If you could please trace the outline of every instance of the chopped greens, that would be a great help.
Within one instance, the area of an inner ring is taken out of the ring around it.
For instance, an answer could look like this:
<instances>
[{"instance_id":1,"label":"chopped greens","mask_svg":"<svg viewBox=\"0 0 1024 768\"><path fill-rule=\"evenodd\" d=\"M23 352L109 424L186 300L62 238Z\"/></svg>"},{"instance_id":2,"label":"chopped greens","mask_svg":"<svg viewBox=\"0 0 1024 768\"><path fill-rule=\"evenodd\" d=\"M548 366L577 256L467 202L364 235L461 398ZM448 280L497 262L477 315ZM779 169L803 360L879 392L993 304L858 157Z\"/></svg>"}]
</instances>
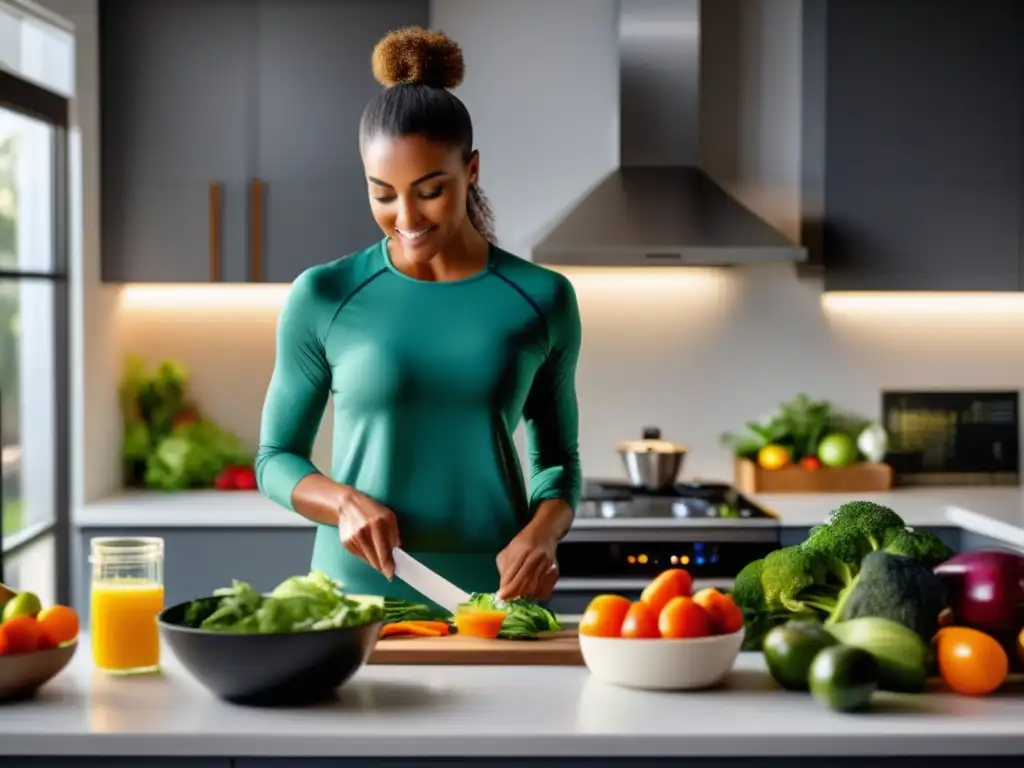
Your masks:
<instances>
[{"instance_id":1,"label":"chopped greens","mask_svg":"<svg viewBox=\"0 0 1024 768\"><path fill-rule=\"evenodd\" d=\"M451 618L447 612L434 610L427 605L389 598L384 599L384 611L385 621L390 624L395 623L423 621L447 621Z\"/></svg>"},{"instance_id":2,"label":"chopped greens","mask_svg":"<svg viewBox=\"0 0 1024 768\"><path fill-rule=\"evenodd\" d=\"M508 639L533 639L541 632L556 631L562 628L554 614L549 610L527 599L517 598L507 601L498 600L493 593L473 593L466 605L478 611L501 610L508 611L498 637ZM449 623L451 633L457 632L452 616L446 612L433 610L428 605L387 598L384 602L385 621L389 624L396 624L404 622L421 622L444 621Z\"/></svg>"},{"instance_id":3,"label":"chopped greens","mask_svg":"<svg viewBox=\"0 0 1024 768\"><path fill-rule=\"evenodd\" d=\"M206 599L194 601L186 608L184 623L188 626L211 631L240 634L270 634L356 627L385 619L383 598L349 596L344 594L341 583L313 570L308 575L291 577L277 585L269 595L263 595L246 582L233 580L232 586L216 589L213 595L216 600Z\"/></svg>"},{"instance_id":4,"label":"chopped greens","mask_svg":"<svg viewBox=\"0 0 1024 768\"><path fill-rule=\"evenodd\" d=\"M499 600L493 593L474 593L467 604L472 607L481 610L503 610L508 611L498 637L509 639L531 639L541 632L555 631L562 628L556 617L550 610L538 604L523 598L516 598L506 601Z\"/></svg>"}]
</instances>

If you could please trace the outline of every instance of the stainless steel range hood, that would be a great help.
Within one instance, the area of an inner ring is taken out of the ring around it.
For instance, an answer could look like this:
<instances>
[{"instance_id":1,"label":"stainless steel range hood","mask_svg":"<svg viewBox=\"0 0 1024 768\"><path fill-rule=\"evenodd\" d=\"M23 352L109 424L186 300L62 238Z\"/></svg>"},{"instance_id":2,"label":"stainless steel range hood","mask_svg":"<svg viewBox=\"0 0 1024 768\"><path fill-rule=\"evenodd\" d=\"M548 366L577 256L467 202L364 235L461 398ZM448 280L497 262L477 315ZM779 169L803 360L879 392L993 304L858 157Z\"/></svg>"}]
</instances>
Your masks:
<instances>
[{"instance_id":1,"label":"stainless steel range hood","mask_svg":"<svg viewBox=\"0 0 1024 768\"><path fill-rule=\"evenodd\" d=\"M698 141L701 26L701 0L620 0L619 34L620 76L620 165L565 214L533 248L533 260L546 265L627 266L652 265L729 266L774 261L805 262L807 253L729 194L698 166Z\"/></svg>"}]
</instances>

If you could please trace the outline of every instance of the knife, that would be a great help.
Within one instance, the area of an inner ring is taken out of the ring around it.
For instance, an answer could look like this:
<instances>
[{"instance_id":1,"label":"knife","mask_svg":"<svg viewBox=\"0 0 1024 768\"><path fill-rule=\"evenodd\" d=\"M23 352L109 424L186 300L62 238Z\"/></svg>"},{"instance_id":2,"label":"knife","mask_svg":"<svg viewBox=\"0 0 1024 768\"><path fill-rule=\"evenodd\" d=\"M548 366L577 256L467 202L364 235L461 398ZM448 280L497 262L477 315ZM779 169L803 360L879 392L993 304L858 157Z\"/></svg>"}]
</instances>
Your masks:
<instances>
[{"instance_id":1,"label":"knife","mask_svg":"<svg viewBox=\"0 0 1024 768\"><path fill-rule=\"evenodd\" d=\"M437 604L454 614L458 605L468 602L471 596L414 558L400 548L394 548L392 552L396 576Z\"/></svg>"}]
</instances>

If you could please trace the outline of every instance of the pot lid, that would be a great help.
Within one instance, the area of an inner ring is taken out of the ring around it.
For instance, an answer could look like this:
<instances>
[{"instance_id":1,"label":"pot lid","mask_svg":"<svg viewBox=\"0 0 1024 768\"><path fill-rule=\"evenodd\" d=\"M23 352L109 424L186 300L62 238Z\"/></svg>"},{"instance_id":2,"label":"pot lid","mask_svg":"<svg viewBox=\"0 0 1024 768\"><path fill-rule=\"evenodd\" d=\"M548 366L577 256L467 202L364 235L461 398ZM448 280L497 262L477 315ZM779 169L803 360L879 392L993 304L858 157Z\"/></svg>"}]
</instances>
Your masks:
<instances>
[{"instance_id":1,"label":"pot lid","mask_svg":"<svg viewBox=\"0 0 1024 768\"><path fill-rule=\"evenodd\" d=\"M616 449L621 452L644 453L679 453L688 450L685 446L661 439L660 428L644 428L642 439L623 442Z\"/></svg>"}]
</instances>

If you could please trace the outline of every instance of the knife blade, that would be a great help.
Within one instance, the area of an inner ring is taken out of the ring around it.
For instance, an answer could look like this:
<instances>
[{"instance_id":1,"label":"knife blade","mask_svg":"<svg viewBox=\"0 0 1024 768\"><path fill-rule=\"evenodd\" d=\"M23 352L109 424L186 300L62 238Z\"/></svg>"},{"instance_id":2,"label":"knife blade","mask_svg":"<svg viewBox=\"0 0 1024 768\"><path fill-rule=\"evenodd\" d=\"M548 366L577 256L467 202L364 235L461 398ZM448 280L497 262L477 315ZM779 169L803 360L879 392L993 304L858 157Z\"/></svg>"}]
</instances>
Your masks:
<instances>
[{"instance_id":1,"label":"knife blade","mask_svg":"<svg viewBox=\"0 0 1024 768\"><path fill-rule=\"evenodd\" d=\"M395 567L395 575L432 601L454 614L458 605L468 602L470 594L462 590L411 556L400 548L394 548L392 554Z\"/></svg>"}]
</instances>

